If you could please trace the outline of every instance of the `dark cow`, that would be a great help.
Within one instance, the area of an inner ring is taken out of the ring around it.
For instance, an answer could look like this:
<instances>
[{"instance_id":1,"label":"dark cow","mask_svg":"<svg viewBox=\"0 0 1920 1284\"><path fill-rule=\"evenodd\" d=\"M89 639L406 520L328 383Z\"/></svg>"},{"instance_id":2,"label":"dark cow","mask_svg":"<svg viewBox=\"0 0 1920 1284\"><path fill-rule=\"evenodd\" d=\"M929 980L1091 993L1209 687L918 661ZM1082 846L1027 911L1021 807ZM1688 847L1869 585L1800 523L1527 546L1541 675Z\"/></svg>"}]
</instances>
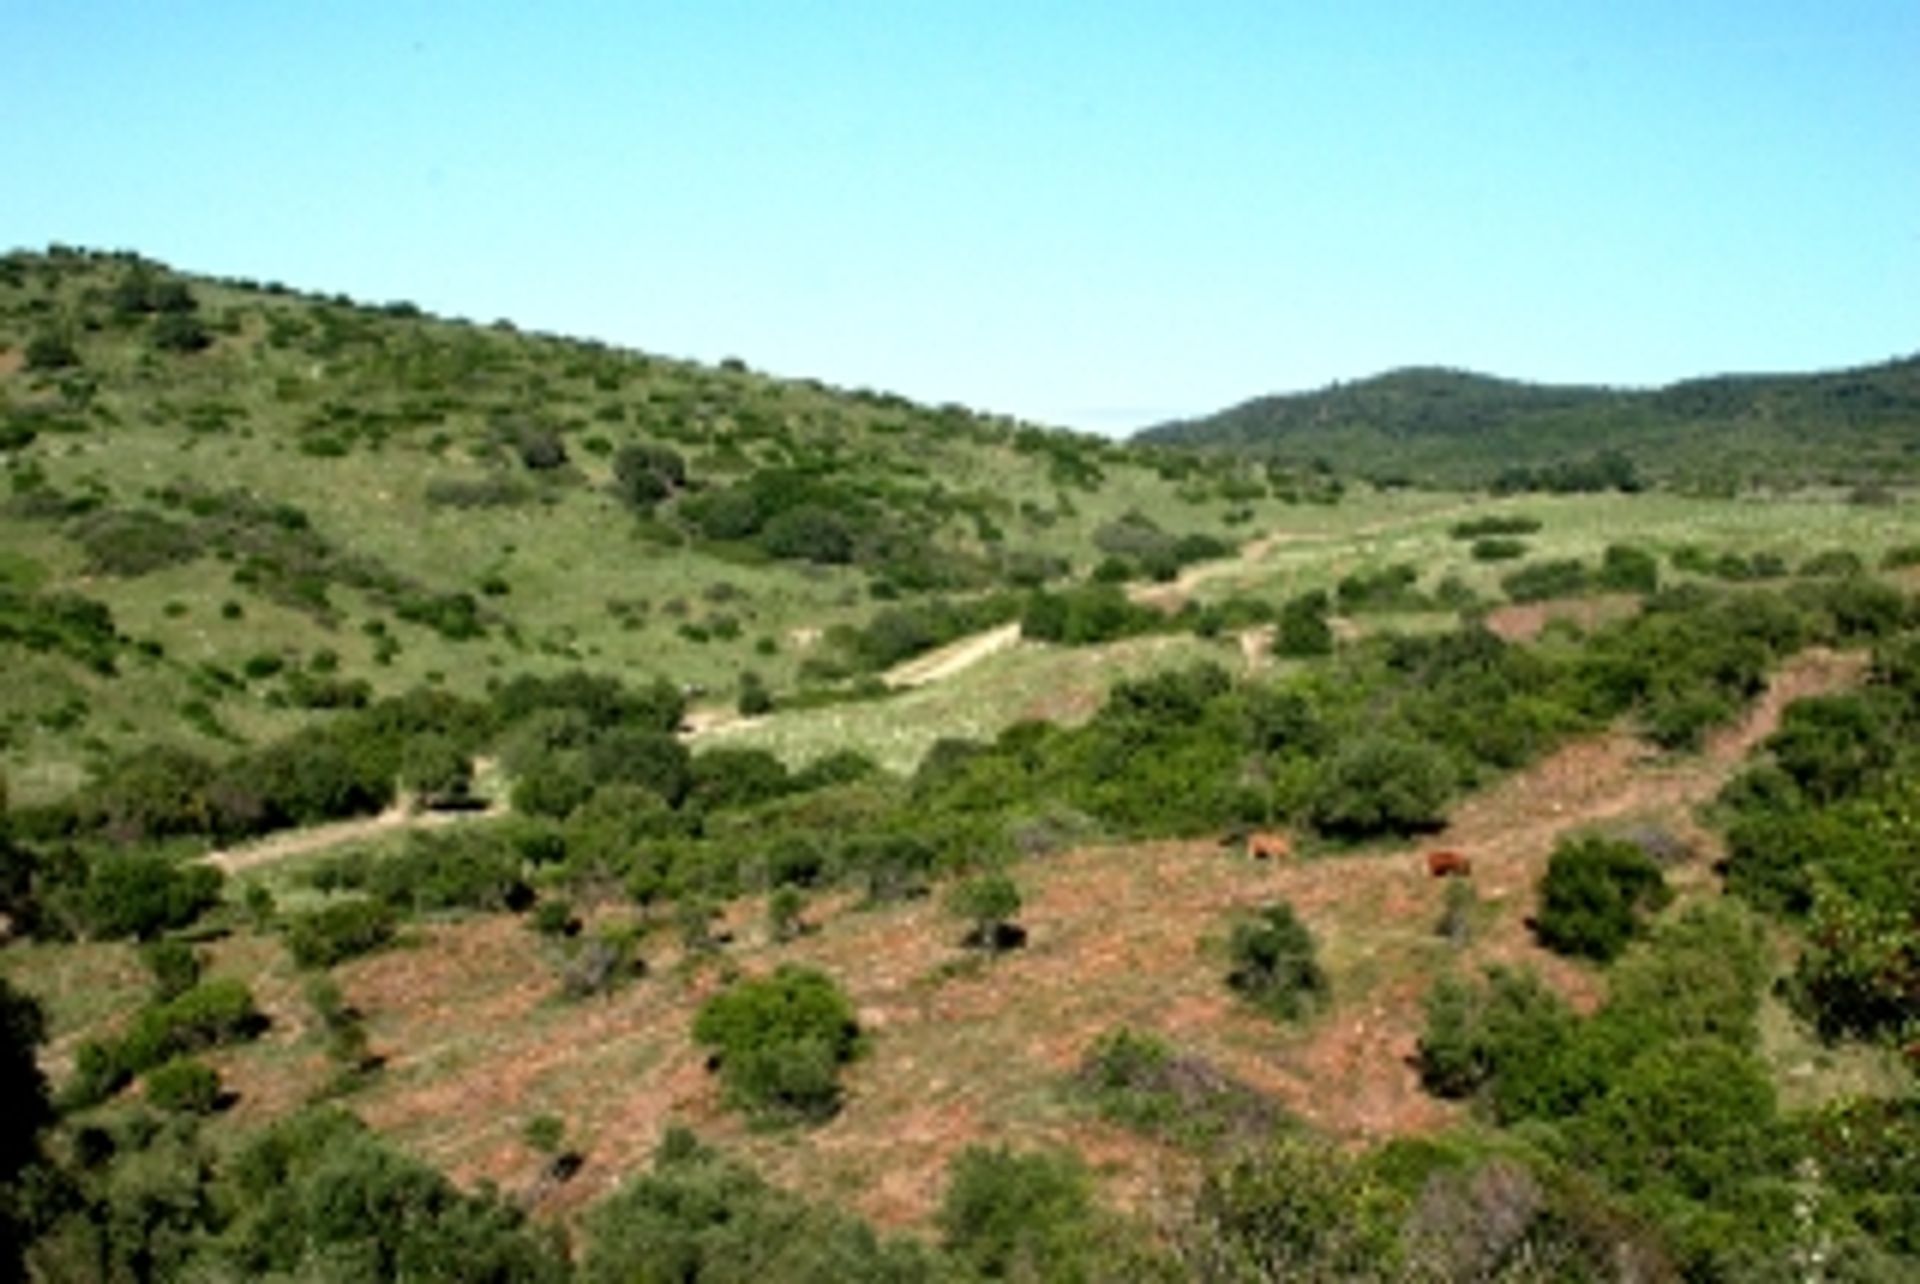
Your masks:
<instances>
[{"instance_id":1,"label":"dark cow","mask_svg":"<svg viewBox=\"0 0 1920 1284\"><path fill-rule=\"evenodd\" d=\"M1466 877L1471 875L1472 867L1470 859L1461 853L1450 851L1430 851L1426 858L1428 872L1433 877Z\"/></svg>"}]
</instances>

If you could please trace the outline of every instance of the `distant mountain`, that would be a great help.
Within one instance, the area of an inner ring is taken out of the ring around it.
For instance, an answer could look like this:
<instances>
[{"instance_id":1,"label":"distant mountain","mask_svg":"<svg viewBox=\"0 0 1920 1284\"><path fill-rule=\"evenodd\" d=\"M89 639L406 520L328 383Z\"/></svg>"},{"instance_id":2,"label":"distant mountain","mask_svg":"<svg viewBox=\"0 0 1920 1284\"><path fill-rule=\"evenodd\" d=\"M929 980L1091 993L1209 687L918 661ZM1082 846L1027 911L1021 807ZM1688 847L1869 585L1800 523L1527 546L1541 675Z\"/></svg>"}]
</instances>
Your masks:
<instances>
[{"instance_id":1,"label":"distant mountain","mask_svg":"<svg viewBox=\"0 0 1920 1284\"><path fill-rule=\"evenodd\" d=\"M1920 478L1920 355L1873 366L1809 375L1727 375L1688 380L1650 391L1533 384L1444 369L1410 368L1313 392L1261 397L1208 416L1150 427L1134 437L1141 443L1250 454L1293 462L1323 461L1336 471L1446 484L1488 484L1508 470L1553 467L1615 450L1630 458L1643 477L1674 483L1831 481L1853 483Z\"/></svg>"}]
</instances>

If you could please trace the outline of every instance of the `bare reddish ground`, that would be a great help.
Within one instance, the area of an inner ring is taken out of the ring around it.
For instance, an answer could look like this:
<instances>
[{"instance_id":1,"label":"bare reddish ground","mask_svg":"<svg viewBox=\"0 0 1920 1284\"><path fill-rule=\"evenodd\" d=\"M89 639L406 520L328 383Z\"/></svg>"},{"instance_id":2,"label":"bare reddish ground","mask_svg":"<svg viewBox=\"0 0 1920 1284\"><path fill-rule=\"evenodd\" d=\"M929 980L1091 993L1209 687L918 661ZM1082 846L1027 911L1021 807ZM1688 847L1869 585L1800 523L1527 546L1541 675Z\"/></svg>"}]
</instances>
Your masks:
<instances>
[{"instance_id":1,"label":"bare reddish ground","mask_svg":"<svg viewBox=\"0 0 1920 1284\"><path fill-rule=\"evenodd\" d=\"M976 963L955 945L961 928L930 901L868 912L827 897L810 911L820 930L779 946L764 939L757 902L733 906L725 963L682 968L669 944L649 944L655 974L607 998L562 1003L545 946L516 919L494 917L428 927L420 944L339 968L349 999L368 1013L375 1050L391 1058L384 1074L349 1103L372 1124L467 1184L490 1178L509 1191L530 1188L541 1162L519 1139L526 1119L558 1113L589 1158L584 1171L541 1203L543 1213L563 1216L594 1200L641 1167L669 1123L687 1123L787 1187L827 1193L888 1227L924 1227L939 1198L948 1161L972 1142L1071 1145L1089 1158L1115 1204L1139 1207L1182 1178L1189 1162L1167 1148L1088 1117L1061 1089L1091 1041L1118 1024L1155 1032L1278 1100L1312 1126L1350 1144L1444 1127L1458 1110L1423 1093L1412 1065L1426 991L1436 974L1498 962L1532 966L1583 1008L1603 997L1598 974L1540 951L1524 927L1535 884L1558 836L1580 826L1644 818L1689 832L1688 810L1711 796L1792 699L1856 679L1862 657L1815 651L1786 666L1746 719L1695 757L1665 758L1624 733L1582 740L1465 802L1434 844L1469 854L1489 922L1472 944L1456 950L1435 934L1445 883L1427 876L1421 850L1378 851L1259 863L1207 840L1079 850L1022 866L1028 948ZM857 1005L871 1048L847 1073L848 1106L835 1120L799 1135L755 1132L723 1104L688 1030L722 965L757 974L787 960L820 966L839 978ZM1222 941L1234 912L1286 898L1320 937L1336 1000L1328 1014L1299 1026L1278 1026L1239 1004L1222 985ZM296 1017L288 1016L285 1047L233 1054L222 1063L250 1110L290 1105L272 1077L305 1083ZM269 1008L300 1003L270 989Z\"/></svg>"},{"instance_id":2,"label":"bare reddish ground","mask_svg":"<svg viewBox=\"0 0 1920 1284\"><path fill-rule=\"evenodd\" d=\"M1604 594L1594 596L1499 606L1489 612L1486 621L1488 629L1509 642L1526 642L1536 639L1550 621L1567 620L1584 630L1632 616L1639 610L1639 599L1629 594Z\"/></svg>"}]
</instances>

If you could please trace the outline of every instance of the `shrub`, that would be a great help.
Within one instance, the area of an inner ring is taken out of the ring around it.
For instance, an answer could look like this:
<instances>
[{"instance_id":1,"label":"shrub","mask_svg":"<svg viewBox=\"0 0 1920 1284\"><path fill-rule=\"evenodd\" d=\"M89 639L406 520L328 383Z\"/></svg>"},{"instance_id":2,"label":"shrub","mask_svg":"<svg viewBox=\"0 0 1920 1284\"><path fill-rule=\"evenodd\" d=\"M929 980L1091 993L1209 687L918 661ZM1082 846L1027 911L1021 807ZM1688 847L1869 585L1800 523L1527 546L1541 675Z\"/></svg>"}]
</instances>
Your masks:
<instances>
[{"instance_id":1,"label":"shrub","mask_svg":"<svg viewBox=\"0 0 1920 1284\"><path fill-rule=\"evenodd\" d=\"M1577 560L1568 559L1529 564L1505 576L1500 583L1509 598L1516 603L1534 602L1559 597L1576 596L1586 592L1590 584L1589 573L1585 565Z\"/></svg>"},{"instance_id":2,"label":"shrub","mask_svg":"<svg viewBox=\"0 0 1920 1284\"><path fill-rule=\"evenodd\" d=\"M1305 658L1331 654L1334 649L1334 637L1327 619L1330 602L1325 592L1315 591L1293 598L1281 609L1273 646L1274 653L1279 656Z\"/></svg>"},{"instance_id":3,"label":"shrub","mask_svg":"<svg viewBox=\"0 0 1920 1284\"><path fill-rule=\"evenodd\" d=\"M859 1031L852 1006L830 977L813 969L784 965L767 977L739 982L706 1002L695 1019L693 1038L712 1050L729 1099L736 1105L773 1121L822 1120L839 1110L838 1067L853 1058L859 1049Z\"/></svg>"},{"instance_id":4,"label":"shrub","mask_svg":"<svg viewBox=\"0 0 1920 1284\"><path fill-rule=\"evenodd\" d=\"M946 1250L980 1279L1072 1280L1085 1278L1084 1261L1093 1246L1094 1226L1090 1180L1079 1158L1068 1152L1020 1154L1006 1148L973 1145L960 1153L950 1165L947 1190L936 1218Z\"/></svg>"},{"instance_id":5,"label":"shrub","mask_svg":"<svg viewBox=\"0 0 1920 1284\"><path fill-rule=\"evenodd\" d=\"M969 922L970 928L964 942L968 947L996 951L1021 943L1025 935L1010 921L1019 911L1022 901L1017 885L1006 874L994 873L970 878L954 886L947 899L947 908L952 914Z\"/></svg>"},{"instance_id":6,"label":"shrub","mask_svg":"<svg viewBox=\"0 0 1920 1284\"><path fill-rule=\"evenodd\" d=\"M323 969L381 948L392 941L397 932L398 916L386 905L374 900L356 898L332 903L319 910L293 918L285 928L287 947L298 967Z\"/></svg>"},{"instance_id":7,"label":"shrub","mask_svg":"<svg viewBox=\"0 0 1920 1284\"><path fill-rule=\"evenodd\" d=\"M120 1044L117 1055L122 1068L136 1074L175 1057L255 1037L267 1025L245 983L233 978L204 982L165 1004L151 1006L139 1012Z\"/></svg>"},{"instance_id":8,"label":"shrub","mask_svg":"<svg viewBox=\"0 0 1920 1284\"><path fill-rule=\"evenodd\" d=\"M1559 953L1609 961L1619 955L1642 926L1642 914L1662 907L1671 897L1658 866L1637 846L1628 842L1594 837L1562 841L1553 853L1540 886L1540 906L1533 928L1543 944Z\"/></svg>"},{"instance_id":9,"label":"shrub","mask_svg":"<svg viewBox=\"0 0 1920 1284\"><path fill-rule=\"evenodd\" d=\"M1308 803L1313 824L1326 833L1354 840L1392 833L1406 834L1431 830L1443 822L1445 805L1454 789L1454 773L1444 753L1424 742L1371 734L1343 745L1321 771Z\"/></svg>"},{"instance_id":10,"label":"shrub","mask_svg":"<svg viewBox=\"0 0 1920 1284\"><path fill-rule=\"evenodd\" d=\"M1456 540L1476 540L1484 537L1515 536L1533 534L1542 529L1542 522L1537 518L1516 514L1510 515L1492 514L1456 523L1450 528L1448 533Z\"/></svg>"},{"instance_id":11,"label":"shrub","mask_svg":"<svg viewBox=\"0 0 1920 1284\"><path fill-rule=\"evenodd\" d=\"M1605 549L1596 580L1600 587L1613 591L1649 594L1658 590L1658 562L1651 553L1630 545L1613 544Z\"/></svg>"},{"instance_id":12,"label":"shrub","mask_svg":"<svg viewBox=\"0 0 1920 1284\"><path fill-rule=\"evenodd\" d=\"M1529 547L1524 540L1500 537L1488 537L1475 540L1469 549L1473 560L1489 562L1514 560L1526 555Z\"/></svg>"},{"instance_id":13,"label":"shrub","mask_svg":"<svg viewBox=\"0 0 1920 1284\"><path fill-rule=\"evenodd\" d=\"M82 896L82 916L92 934L100 938L135 937L148 940L164 931L186 927L219 902L222 876L213 866L182 862L154 853L107 853L93 860Z\"/></svg>"},{"instance_id":14,"label":"shrub","mask_svg":"<svg viewBox=\"0 0 1920 1284\"><path fill-rule=\"evenodd\" d=\"M463 807L470 799L473 774L471 759L452 737L437 732L411 738L403 748L400 765L400 779L402 786L413 793L421 805L431 808Z\"/></svg>"},{"instance_id":15,"label":"shrub","mask_svg":"<svg viewBox=\"0 0 1920 1284\"><path fill-rule=\"evenodd\" d=\"M747 1165L729 1161L678 1127L669 1128L656 1151L651 1169L627 1178L615 1193L587 1211L584 1223L586 1245L578 1274L584 1284L877 1284L923 1284L937 1277L927 1251L910 1238L882 1243L868 1227L828 1204L813 1204L768 1183Z\"/></svg>"},{"instance_id":16,"label":"shrub","mask_svg":"<svg viewBox=\"0 0 1920 1284\"><path fill-rule=\"evenodd\" d=\"M148 1072L144 1080L147 1100L158 1108L178 1113L205 1115L214 1112L222 1095L219 1074L201 1061L183 1057L174 1059Z\"/></svg>"},{"instance_id":17,"label":"shrub","mask_svg":"<svg viewBox=\"0 0 1920 1284\"><path fill-rule=\"evenodd\" d=\"M1075 1085L1108 1120L1183 1143L1209 1146L1226 1138L1244 1140L1269 1138L1286 1122L1283 1112L1262 1094L1233 1079L1197 1056L1180 1054L1156 1037L1121 1027L1106 1032L1089 1047L1074 1075Z\"/></svg>"},{"instance_id":18,"label":"shrub","mask_svg":"<svg viewBox=\"0 0 1920 1284\"><path fill-rule=\"evenodd\" d=\"M202 965L199 955L189 943L173 939L153 941L141 949L141 958L153 976L153 996L155 1001L164 1003L191 989L201 979Z\"/></svg>"},{"instance_id":19,"label":"shrub","mask_svg":"<svg viewBox=\"0 0 1920 1284\"><path fill-rule=\"evenodd\" d=\"M25 368L31 371L47 372L71 368L80 364L80 357L72 342L63 334L53 331L41 331L29 340L24 353Z\"/></svg>"},{"instance_id":20,"label":"shrub","mask_svg":"<svg viewBox=\"0 0 1920 1284\"><path fill-rule=\"evenodd\" d=\"M1263 908L1255 917L1234 924L1227 946L1231 967L1227 977L1228 985L1272 1016L1285 1020L1295 1020L1323 1002L1328 996L1328 979L1317 959L1317 949L1311 933L1284 901Z\"/></svg>"}]
</instances>

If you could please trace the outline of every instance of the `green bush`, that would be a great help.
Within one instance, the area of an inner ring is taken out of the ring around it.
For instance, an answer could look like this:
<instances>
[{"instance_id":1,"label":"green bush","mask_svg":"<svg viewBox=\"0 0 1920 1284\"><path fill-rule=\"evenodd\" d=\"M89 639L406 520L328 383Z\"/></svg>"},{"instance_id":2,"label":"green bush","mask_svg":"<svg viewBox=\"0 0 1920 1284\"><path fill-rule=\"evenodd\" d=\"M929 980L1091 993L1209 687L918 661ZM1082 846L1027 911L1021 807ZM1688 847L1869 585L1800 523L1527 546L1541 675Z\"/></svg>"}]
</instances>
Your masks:
<instances>
[{"instance_id":1,"label":"green bush","mask_svg":"<svg viewBox=\"0 0 1920 1284\"><path fill-rule=\"evenodd\" d=\"M1293 658L1308 658L1332 654L1334 648L1334 637L1327 618L1332 605L1324 592L1314 591L1291 599L1281 608L1272 649L1276 655Z\"/></svg>"},{"instance_id":2,"label":"green bush","mask_svg":"<svg viewBox=\"0 0 1920 1284\"><path fill-rule=\"evenodd\" d=\"M119 1043L117 1053L119 1063L128 1073L138 1073L178 1056L256 1037L267 1025L246 985L235 978L206 981L165 1003L151 1006L139 1012Z\"/></svg>"},{"instance_id":3,"label":"green bush","mask_svg":"<svg viewBox=\"0 0 1920 1284\"><path fill-rule=\"evenodd\" d=\"M1599 587L1612 591L1649 594L1658 589L1658 562L1651 553L1630 545L1612 544L1605 549L1596 580Z\"/></svg>"},{"instance_id":4,"label":"green bush","mask_svg":"<svg viewBox=\"0 0 1920 1284\"><path fill-rule=\"evenodd\" d=\"M1511 601L1518 603L1534 602L1553 598L1577 596L1588 591L1592 580L1587 568L1581 561L1568 559L1529 564L1503 577L1501 584Z\"/></svg>"},{"instance_id":5,"label":"green bush","mask_svg":"<svg viewBox=\"0 0 1920 1284\"><path fill-rule=\"evenodd\" d=\"M348 1113L323 1109L284 1118L251 1137L227 1165L219 1192L226 1218L213 1275L255 1279L406 1280L437 1284L490 1281L494 1284L562 1284L570 1274L556 1236L529 1226L524 1213L489 1190L465 1195L444 1176L393 1149Z\"/></svg>"},{"instance_id":6,"label":"green bush","mask_svg":"<svg viewBox=\"0 0 1920 1284\"><path fill-rule=\"evenodd\" d=\"M1020 910L1022 899L1017 885L1004 873L988 873L964 880L952 888L946 901L948 912L970 924L964 943L970 947L996 952L1019 942L1025 936L1010 921Z\"/></svg>"},{"instance_id":7,"label":"green bush","mask_svg":"<svg viewBox=\"0 0 1920 1284\"><path fill-rule=\"evenodd\" d=\"M771 1121L822 1120L837 1112L841 1096L837 1075L839 1066L851 1060L859 1050L859 1029L850 1003L828 975L813 969L784 965L769 976L740 982L707 1001L696 1017L692 1033L697 1043L713 1049L728 1098L736 1105Z\"/></svg>"},{"instance_id":8,"label":"green bush","mask_svg":"<svg viewBox=\"0 0 1920 1284\"><path fill-rule=\"evenodd\" d=\"M1444 753L1424 742L1382 735L1366 735L1341 746L1321 771L1308 803L1309 816L1319 830L1344 839L1357 840L1388 834L1409 834L1432 830L1444 822L1445 807L1454 789L1454 772Z\"/></svg>"},{"instance_id":9,"label":"green bush","mask_svg":"<svg viewBox=\"0 0 1920 1284\"><path fill-rule=\"evenodd\" d=\"M651 1169L628 1178L615 1193L588 1211L583 1223L585 1243L578 1276L585 1284L907 1284L929 1284L937 1278L929 1251L910 1238L882 1242L867 1226L829 1204L810 1203L762 1179L751 1167L724 1158L680 1128L670 1128L656 1151Z\"/></svg>"},{"instance_id":10,"label":"green bush","mask_svg":"<svg viewBox=\"0 0 1920 1284\"><path fill-rule=\"evenodd\" d=\"M1523 540L1499 537L1488 537L1475 540L1469 549L1472 557L1475 561L1491 562L1515 560L1526 555L1530 547Z\"/></svg>"},{"instance_id":11,"label":"green bush","mask_svg":"<svg viewBox=\"0 0 1920 1284\"><path fill-rule=\"evenodd\" d=\"M1553 852L1540 886L1540 903L1533 927L1542 944L1559 953L1609 961L1618 955L1641 929L1644 914L1662 908L1671 897L1659 868L1636 844L1594 837L1562 841Z\"/></svg>"},{"instance_id":12,"label":"green bush","mask_svg":"<svg viewBox=\"0 0 1920 1284\"><path fill-rule=\"evenodd\" d=\"M218 1106L221 1094L221 1084L218 1072L200 1061L180 1056L149 1071L144 1078L146 1100L160 1109L179 1113L203 1115L212 1113Z\"/></svg>"},{"instance_id":13,"label":"green bush","mask_svg":"<svg viewBox=\"0 0 1920 1284\"><path fill-rule=\"evenodd\" d=\"M164 1003L186 992L199 982L202 972L202 962L196 950L186 942L174 939L163 939L151 942L141 948L141 957L152 975L154 1001Z\"/></svg>"},{"instance_id":14,"label":"green bush","mask_svg":"<svg viewBox=\"0 0 1920 1284\"><path fill-rule=\"evenodd\" d=\"M1310 932L1285 901L1264 907L1257 915L1234 924L1228 943L1230 967L1227 984L1268 1014L1284 1020L1296 1020L1329 999L1329 981L1317 958L1317 946Z\"/></svg>"},{"instance_id":15,"label":"green bush","mask_svg":"<svg viewBox=\"0 0 1920 1284\"><path fill-rule=\"evenodd\" d=\"M291 919L284 928L287 947L296 964L302 968L323 969L379 949L393 940L397 932L398 916L387 905L375 900L357 898L334 902L320 909Z\"/></svg>"},{"instance_id":16,"label":"green bush","mask_svg":"<svg viewBox=\"0 0 1920 1284\"><path fill-rule=\"evenodd\" d=\"M978 1278L992 1280L1033 1280L1066 1281L1085 1279L1096 1235L1090 1180L1079 1158L1070 1152L1020 1154L1007 1148L974 1146L962 1151L949 1166L948 1186L936 1219L948 1254Z\"/></svg>"},{"instance_id":17,"label":"green bush","mask_svg":"<svg viewBox=\"0 0 1920 1284\"><path fill-rule=\"evenodd\" d=\"M219 902L223 879L219 871L210 865L181 862L156 853L103 853L92 862L82 897L82 914L90 933L101 938L136 937L147 940L165 931L188 926Z\"/></svg>"}]
</instances>

